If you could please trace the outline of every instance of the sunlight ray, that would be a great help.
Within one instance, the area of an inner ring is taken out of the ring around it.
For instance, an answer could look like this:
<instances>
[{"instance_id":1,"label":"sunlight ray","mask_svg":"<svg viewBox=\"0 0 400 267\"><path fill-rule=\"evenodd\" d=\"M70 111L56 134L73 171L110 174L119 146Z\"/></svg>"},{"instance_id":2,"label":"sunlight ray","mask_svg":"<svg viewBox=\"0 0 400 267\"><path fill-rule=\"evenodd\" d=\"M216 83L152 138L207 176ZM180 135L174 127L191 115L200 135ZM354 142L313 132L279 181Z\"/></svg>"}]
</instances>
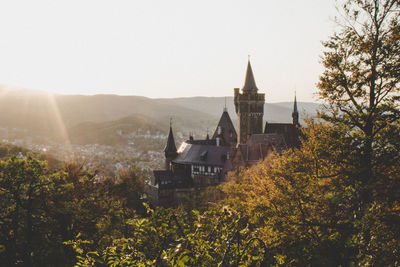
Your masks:
<instances>
[{"instance_id":1,"label":"sunlight ray","mask_svg":"<svg viewBox=\"0 0 400 267\"><path fill-rule=\"evenodd\" d=\"M62 139L62 143L67 151L68 155L68 159L73 159L74 157L70 139L67 130L66 126L60 112L57 102L56 102L54 94L50 94L46 94L48 100L50 105L51 111L51 113L52 111L54 116L57 129L61 135Z\"/></svg>"}]
</instances>

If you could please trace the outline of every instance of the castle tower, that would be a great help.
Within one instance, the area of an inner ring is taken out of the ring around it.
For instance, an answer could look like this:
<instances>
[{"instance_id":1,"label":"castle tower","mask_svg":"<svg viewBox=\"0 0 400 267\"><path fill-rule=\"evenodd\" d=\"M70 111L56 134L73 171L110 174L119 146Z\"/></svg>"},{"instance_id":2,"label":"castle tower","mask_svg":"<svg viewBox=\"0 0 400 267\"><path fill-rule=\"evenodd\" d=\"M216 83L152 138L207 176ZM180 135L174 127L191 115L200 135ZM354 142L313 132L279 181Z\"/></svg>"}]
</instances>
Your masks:
<instances>
[{"instance_id":1,"label":"castle tower","mask_svg":"<svg viewBox=\"0 0 400 267\"><path fill-rule=\"evenodd\" d=\"M264 110L265 94L258 93L258 89L256 85L251 66L250 61L248 61L245 83L242 89L242 93L239 92L239 88L234 88L234 100L235 108L238 118L238 143L244 144L252 134L261 134L263 126L263 116Z\"/></svg>"},{"instance_id":2,"label":"castle tower","mask_svg":"<svg viewBox=\"0 0 400 267\"><path fill-rule=\"evenodd\" d=\"M293 124L295 125L299 125L299 115L297 107L296 93L295 92L294 105L292 115Z\"/></svg>"},{"instance_id":3,"label":"castle tower","mask_svg":"<svg viewBox=\"0 0 400 267\"><path fill-rule=\"evenodd\" d=\"M167 142L166 146L164 150L165 156L165 164L166 170L170 170L170 164L173 159L178 155L177 150L175 143L173 134L172 129L171 122L170 124L170 128Z\"/></svg>"}]
</instances>

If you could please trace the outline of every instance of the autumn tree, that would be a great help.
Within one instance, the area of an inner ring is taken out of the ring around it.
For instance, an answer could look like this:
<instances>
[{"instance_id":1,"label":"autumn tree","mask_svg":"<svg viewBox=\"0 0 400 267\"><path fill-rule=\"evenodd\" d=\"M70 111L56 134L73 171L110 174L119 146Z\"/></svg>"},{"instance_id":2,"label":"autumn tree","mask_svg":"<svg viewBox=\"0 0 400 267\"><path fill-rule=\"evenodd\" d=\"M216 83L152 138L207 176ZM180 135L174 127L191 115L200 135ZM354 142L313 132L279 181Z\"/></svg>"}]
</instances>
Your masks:
<instances>
[{"instance_id":1,"label":"autumn tree","mask_svg":"<svg viewBox=\"0 0 400 267\"><path fill-rule=\"evenodd\" d=\"M321 76L318 85L320 98L329 104L328 112L322 113L322 118L334 124L345 124L353 127L354 140L353 147L360 151L361 158L359 179L361 183L374 183L378 177L374 167L387 160L399 160L395 151L382 151L389 147L385 135L391 132L390 128L396 129L400 115L399 106L400 74L400 2L396 0L346 0L341 5L341 16L338 21L341 31L335 34L327 41L323 43L327 51L324 54L322 60L325 70ZM362 193L362 201L370 201L371 192L367 190Z\"/></svg>"},{"instance_id":2,"label":"autumn tree","mask_svg":"<svg viewBox=\"0 0 400 267\"><path fill-rule=\"evenodd\" d=\"M394 211L391 207L395 202L387 200L394 200L392 196L398 196L398 175L394 173L394 168L398 167L400 153L398 140L400 112L399 108L400 88L400 0L347 0L341 2L340 8L341 14L338 21L341 30L324 43L326 50L322 59L325 69L318 84L320 98L329 104L328 111L321 114L322 118L334 125L346 125L352 127L347 135L352 137L349 145L353 151L357 151L358 155L352 162L354 169L350 179L346 181L347 185L353 188L355 197L352 202L356 205L354 215L361 221L358 226L363 233L358 236L359 242L367 250L375 237L372 222L367 221L362 225L362 220L370 215L372 210L377 214L384 214L383 208L390 213Z\"/></svg>"},{"instance_id":3,"label":"autumn tree","mask_svg":"<svg viewBox=\"0 0 400 267\"><path fill-rule=\"evenodd\" d=\"M318 115L324 120L317 122L310 121L304 130L305 138L300 149L273 156L265 162L241 173L232 179L224 188L228 198L226 202L248 216L254 227L259 230L270 251L285 258L287 262L297 265L327 265L331 266L362 265L395 266L399 264L400 236L400 120L399 102L400 78L400 2L392 0L347 0L338 2L340 14L338 21L340 30L324 43L325 51L322 59L325 69L318 84L320 98L326 103L326 109Z\"/></svg>"}]
</instances>

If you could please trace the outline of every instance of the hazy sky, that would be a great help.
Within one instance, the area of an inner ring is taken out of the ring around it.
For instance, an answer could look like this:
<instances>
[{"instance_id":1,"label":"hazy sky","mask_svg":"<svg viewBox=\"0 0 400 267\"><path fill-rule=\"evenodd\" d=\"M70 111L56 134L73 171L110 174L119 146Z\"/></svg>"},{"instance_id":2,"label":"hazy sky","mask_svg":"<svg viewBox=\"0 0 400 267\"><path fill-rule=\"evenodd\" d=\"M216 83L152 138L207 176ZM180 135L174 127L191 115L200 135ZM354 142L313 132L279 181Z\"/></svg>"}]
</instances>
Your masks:
<instances>
[{"instance_id":1,"label":"hazy sky","mask_svg":"<svg viewBox=\"0 0 400 267\"><path fill-rule=\"evenodd\" d=\"M321 42L334 32L333 18L336 13L333 0L200 0L158 0L127 1L111 0L107 1L95 0L36 1L2 0L0 4L0 83L28 88L68 94L95 94L100 93L130 95L141 95L151 97L220 96L233 95L233 88L243 86L248 53L250 57L258 89L265 93L267 102L292 101L295 87L300 101L312 101L317 81L323 69L320 63L323 48Z\"/></svg>"}]
</instances>

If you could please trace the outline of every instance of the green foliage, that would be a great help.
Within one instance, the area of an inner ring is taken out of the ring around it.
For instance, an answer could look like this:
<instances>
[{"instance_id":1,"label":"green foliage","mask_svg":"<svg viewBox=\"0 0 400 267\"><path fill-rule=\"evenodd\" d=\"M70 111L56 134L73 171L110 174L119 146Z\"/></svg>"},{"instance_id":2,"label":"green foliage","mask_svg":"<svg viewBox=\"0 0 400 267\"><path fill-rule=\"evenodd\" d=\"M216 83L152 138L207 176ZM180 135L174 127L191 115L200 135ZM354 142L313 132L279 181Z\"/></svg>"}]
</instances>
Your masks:
<instances>
[{"instance_id":1,"label":"green foliage","mask_svg":"<svg viewBox=\"0 0 400 267\"><path fill-rule=\"evenodd\" d=\"M101 251L93 251L82 253L78 259L77 266L146 266L151 265L170 266L266 266L268 257L263 241L253 236L257 232L251 232L248 227L247 221L242 219L239 214L231 210L210 210L202 214L196 211L188 213L183 210L168 210L160 208L155 210L148 210L151 214L145 218L136 218L129 220L130 230L130 237L114 240L112 245ZM81 253L81 245L75 248ZM279 260L283 263L283 257ZM73 245L79 244L80 240Z\"/></svg>"},{"instance_id":2,"label":"green foliage","mask_svg":"<svg viewBox=\"0 0 400 267\"><path fill-rule=\"evenodd\" d=\"M47 163L47 167L52 170L62 168L63 164L60 160L56 159L53 155L46 153L42 153L34 152L26 148L6 143L0 143L0 159L5 159L14 156L22 157L26 157L29 156L34 157L40 160L45 160Z\"/></svg>"},{"instance_id":3,"label":"green foliage","mask_svg":"<svg viewBox=\"0 0 400 267\"><path fill-rule=\"evenodd\" d=\"M131 167L128 169L120 169L117 174L117 178L113 186L112 191L113 195L117 198L120 199L124 207L136 210L143 209L142 202L141 198L144 191L145 183L144 178L144 173L137 167Z\"/></svg>"},{"instance_id":4,"label":"green foliage","mask_svg":"<svg viewBox=\"0 0 400 267\"><path fill-rule=\"evenodd\" d=\"M51 184L50 177L46 175L47 171L44 163L32 158L25 160L14 157L0 163L0 198L2 199L1 206L1 240L5 251L1 255L7 255L2 260L10 265L20 262L23 262L29 265L32 264L32 260L31 254L33 250L38 252L34 257L39 257L48 249L48 245L45 239L44 234L40 229L45 229L50 226L48 219L44 215L45 204L42 197L48 194L51 189Z\"/></svg>"},{"instance_id":5,"label":"green foliage","mask_svg":"<svg viewBox=\"0 0 400 267\"><path fill-rule=\"evenodd\" d=\"M75 261L75 253L71 247L65 245L64 242L78 238L92 240L84 244L92 249L106 247L113 239L122 237L126 225L125 218L133 215L135 210L121 204L125 202L130 203L132 194L137 189L136 196L143 194L143 187L129 188L130 194L122 197L113 195L113 188L118 187L112 180L98 181L96 175L75 163L67 163L63 169L58 171L48 171L45 162L30 157L23 159L13 157L0 162L0 196L2 200L0 204L0 261L9 266L17 265L34 266L71 266ZM127 172L131 176L120 178L128 182L131 177L140 180L132 171Z\"/></svg>"}]
</instances>

